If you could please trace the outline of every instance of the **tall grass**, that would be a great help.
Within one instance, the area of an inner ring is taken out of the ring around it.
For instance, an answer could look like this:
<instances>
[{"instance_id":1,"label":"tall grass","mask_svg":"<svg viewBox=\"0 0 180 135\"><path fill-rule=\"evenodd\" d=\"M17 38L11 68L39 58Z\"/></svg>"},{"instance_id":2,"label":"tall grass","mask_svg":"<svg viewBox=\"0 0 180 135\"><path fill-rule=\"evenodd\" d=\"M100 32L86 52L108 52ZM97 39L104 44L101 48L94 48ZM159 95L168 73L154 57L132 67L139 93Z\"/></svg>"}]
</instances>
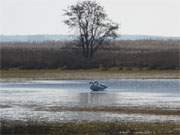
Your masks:
<instances>
[{"instance_id":1,"label":"tall grass","mask_svg":"<svg viewBox=\"0 0 180 135\"><path fill-rule=\"evenodd\" d=\"M56 68L77 69L102 68L116 67L121 69L122 68L137 68L160 69L176 69L180 67L180 42L171 40L166 41L154 40L140 40L138 41L114 41L109 44L103 45L101 47L91 59L84 58L81 53L81 49L77 45L77 43L73 42L43 42L39 43L35 42L31 43L27 42L22 43L1 43L0 48L0 67L4 69L12 68L29 69L52 69Z\"/></svg>"}]
</instances>

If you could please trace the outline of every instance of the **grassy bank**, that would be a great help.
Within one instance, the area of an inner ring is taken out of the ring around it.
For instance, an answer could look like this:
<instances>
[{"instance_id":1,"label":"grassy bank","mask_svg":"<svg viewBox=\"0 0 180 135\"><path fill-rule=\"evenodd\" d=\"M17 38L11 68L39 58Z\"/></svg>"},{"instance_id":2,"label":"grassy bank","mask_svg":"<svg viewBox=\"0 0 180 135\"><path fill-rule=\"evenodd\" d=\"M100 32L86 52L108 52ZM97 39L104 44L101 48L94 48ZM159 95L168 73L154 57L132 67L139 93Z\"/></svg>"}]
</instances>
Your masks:
<instances>
[{"instance_id":1,"label":"grassy bank","mask_svg":"<svg viewBox=\"0 0 180 135\"><path fill-rule=\"evenodd\" d=\"M127 135L156 135L179 135L180 133L180 124L166 123L130 123L110 122L112 123L104 122L84 122L56 123L39 123L31 121L27 122L11 121L2 121L1 124L1 128L0 133L3 135L7 134L8 135L21 135L19 134L28 135L79 135L122 135L120 134Z\"/></svg>"},{"instance_id":2,"label":"grassy bank","mask_svg":"<svg viewBox=\"0 0 180 135\"><path fill-rule=\"evenodd\" d=\"M0 70L1 79L8 79L12 78L18 79L16 78L23 79L57 79L64 80L83 79L179 79L180 77L180 70L157 70L137 69L124 69L120 70L115 68L112 68L108 69L101 69L81 70L66 70L56 69L32 70L11 69L7 70Z\"/></svg>"}]
</instances>

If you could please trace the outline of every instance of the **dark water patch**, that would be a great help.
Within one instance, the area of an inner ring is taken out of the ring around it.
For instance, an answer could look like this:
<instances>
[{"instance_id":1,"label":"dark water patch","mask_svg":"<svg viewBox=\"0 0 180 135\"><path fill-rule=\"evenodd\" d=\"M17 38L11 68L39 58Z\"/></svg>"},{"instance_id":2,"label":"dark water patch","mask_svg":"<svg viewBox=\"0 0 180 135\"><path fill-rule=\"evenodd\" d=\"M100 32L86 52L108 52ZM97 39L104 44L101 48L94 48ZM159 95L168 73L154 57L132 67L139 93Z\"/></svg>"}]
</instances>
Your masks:
<instances>
[{"instance_id":1,"label":"dark water patch","mask_svg":"<svg viewBox=\"0 0 180 135\"><path fill-rule=\"evenodd\" d=\"M5 108L11 108L11 106L9 105L2 105L1 103L0 108L0 109Z\"/></svg>"}]
</instances>

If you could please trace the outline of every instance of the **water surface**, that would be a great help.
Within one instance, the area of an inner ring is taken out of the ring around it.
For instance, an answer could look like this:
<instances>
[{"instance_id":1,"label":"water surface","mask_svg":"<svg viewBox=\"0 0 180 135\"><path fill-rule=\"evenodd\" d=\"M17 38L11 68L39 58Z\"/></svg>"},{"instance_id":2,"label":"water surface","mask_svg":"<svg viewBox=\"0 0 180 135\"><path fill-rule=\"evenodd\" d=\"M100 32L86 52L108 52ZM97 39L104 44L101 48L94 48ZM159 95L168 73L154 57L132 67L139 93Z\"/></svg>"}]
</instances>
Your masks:
<instances>
[{"instance_id":1,"label":"water surface","mask_svg":"<svg viewBox=\"0 0 180 135\"><path fill-rule=\"evenodd\" d=\"M89 88L89 80L67 80L69 81L55 80L47 80L12 82L1 82L0 85L0 115L1 119L25 120L32 119L36 120L53 121L62 121L85 120L95 120L110 121L114 120L127 121L147 121L151 122L162 121L169 121L180 122L180 116L162 116L135 114L125 114L105 112L82 112L60 111L56 112L50 111L46 111L51 107L94 107L102 107L100 106L109 107L124 107L146 107L163 108L171 110L180 110L180 80L175 79L173 80L143 80L124 79L120 80L98 80L107 85L108 89L102 92L92 92ZM41 107L41 110L36 109Z\"/></svg>"}]
</instances>

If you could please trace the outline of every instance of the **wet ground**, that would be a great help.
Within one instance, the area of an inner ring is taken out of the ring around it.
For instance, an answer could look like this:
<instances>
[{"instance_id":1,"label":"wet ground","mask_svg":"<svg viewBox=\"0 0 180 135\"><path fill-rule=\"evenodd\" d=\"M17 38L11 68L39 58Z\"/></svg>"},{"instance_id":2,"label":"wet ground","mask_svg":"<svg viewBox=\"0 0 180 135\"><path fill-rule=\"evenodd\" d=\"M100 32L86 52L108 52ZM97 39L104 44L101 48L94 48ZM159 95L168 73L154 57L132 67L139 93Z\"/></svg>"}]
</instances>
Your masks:
<instances>
[{"instance_id":1,"label":"wet ground","mask_svg":"<svg viewBox=\"0 0 180 135\"><path fill-rule=\"evenodd\" d=\"M78 121L110 121L133 122L171 122L180 123L180 80L176 79L167 80L150 80L152 79L144 80L123 79L119 80L98 80L107 85L108 89L102 92L92 92L89 88L89 80L79 80L61 81L49 80L27 81L0 82L0 119L5 120L18 120L27 121L31 120L42 121L63 122ZM164 111L177 111L177 113L165 115L160 113L157 116L156 113L148 113L148 111L145 113L136 111L128 112L132 109L127 109L127 111L113 111L112 112L113 108L147 108ZM91 111L82 108L93 108ZM104 108L100 111L97 111L99 108ZM108 110L109 107L112 110ZM96 111L92 111L93 109Z\"/></svg>"}]
</instances>

